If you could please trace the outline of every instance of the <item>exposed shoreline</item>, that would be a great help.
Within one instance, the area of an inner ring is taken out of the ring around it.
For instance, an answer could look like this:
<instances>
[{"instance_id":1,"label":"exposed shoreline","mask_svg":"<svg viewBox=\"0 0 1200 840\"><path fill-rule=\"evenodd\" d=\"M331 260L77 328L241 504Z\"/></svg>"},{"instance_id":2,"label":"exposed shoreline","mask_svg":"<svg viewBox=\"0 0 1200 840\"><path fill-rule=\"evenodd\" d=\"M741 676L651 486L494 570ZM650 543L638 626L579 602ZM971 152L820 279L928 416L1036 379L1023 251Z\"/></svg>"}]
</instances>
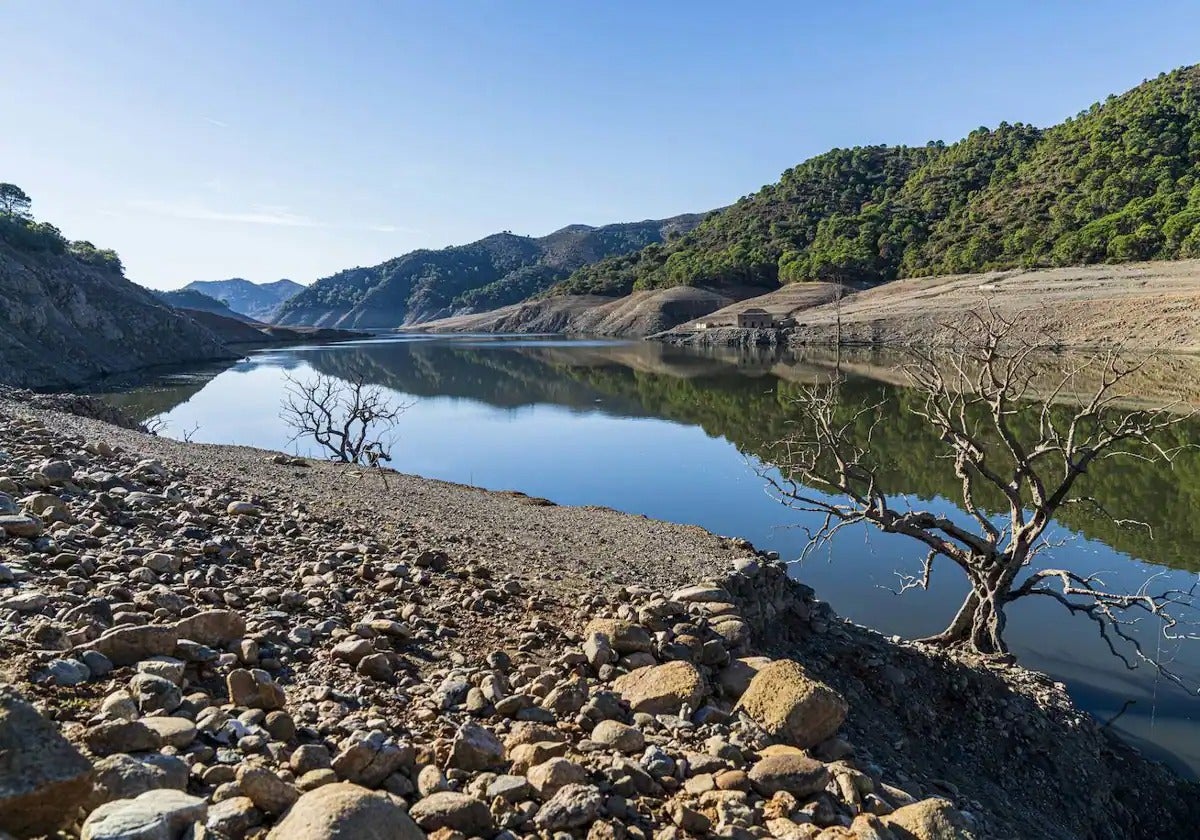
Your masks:
<instances>
[{"instance_id":1,"label":"exposed shoreline","mask_svg":"<svg viewBox=\"0 0 1200 840\"><path fill-rule=\"evenodd\" d=\"M927 792L947 795L975 813L1001 837L1153 836L1172 820L1165 812L1186 798L1197 802L1193 787L1106 735L1098 724L1073 706L1062 686L1040 674L1013 667L999 668L889 640L872 631L834 619L819 631L781 624L756 639L760 651L798 658L850 699L853 711L845 727L846 737L887 770ZM666 592L702 580L720 580L734 560L750 561L756 554L746 542L718 537L696 527L675 525L599 508L563 507L519 494L489 491L401 474L389 474L386 492L377 474L313 460L305 466L275 462L270 452L244 447L192 444L153 437L89 419L0 402L0 413L37 419L62 440L99 440L157 462L190 486L210 486L284 510L295 503L369 541L438 547L459 561L485 563L497 574L520 577L543 616L564 621L581 598L635 584ZM480 638L492 645L518 627L479 626ZM1061 803L1074 801L1074 811L1059 813Z\"/></svg>"}]
</instances>

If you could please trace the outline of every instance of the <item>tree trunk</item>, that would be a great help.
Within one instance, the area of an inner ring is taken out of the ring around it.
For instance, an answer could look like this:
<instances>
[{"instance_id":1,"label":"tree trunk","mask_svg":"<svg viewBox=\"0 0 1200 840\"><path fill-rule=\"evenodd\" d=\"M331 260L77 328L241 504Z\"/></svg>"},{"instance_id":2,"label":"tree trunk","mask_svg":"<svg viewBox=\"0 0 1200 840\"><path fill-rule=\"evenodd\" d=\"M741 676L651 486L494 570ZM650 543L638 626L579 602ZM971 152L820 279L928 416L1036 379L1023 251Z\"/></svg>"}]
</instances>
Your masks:
<instances>
[{"instance_id":1,"label":"tree trunk","mask_svg":"<svg viewBox=\"0 0 1200 840\"><path fill-rule=\"evenodd\" d=\"M1002 592L983 581L972 581L972 588L947 628L940 633L920 640L925 643L946 647L961 647L985 655L1001 655L1009 653L1003 638L1005 622L1004 608L1006 592Z\"/></svg>"}]
</instances>

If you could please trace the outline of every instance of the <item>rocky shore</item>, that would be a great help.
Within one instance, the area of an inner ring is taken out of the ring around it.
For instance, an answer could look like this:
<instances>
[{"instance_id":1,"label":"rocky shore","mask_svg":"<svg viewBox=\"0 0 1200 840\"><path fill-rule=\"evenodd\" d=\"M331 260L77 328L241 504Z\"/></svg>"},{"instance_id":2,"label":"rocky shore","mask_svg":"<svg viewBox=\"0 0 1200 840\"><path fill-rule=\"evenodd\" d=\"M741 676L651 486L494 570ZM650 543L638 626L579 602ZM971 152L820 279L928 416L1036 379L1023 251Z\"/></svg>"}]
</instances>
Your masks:
<instances>
[{"instance_id":1,"label":"rocky shore","mask_svg":"<svg viewBox=\"0 0 1200 840\"><path fill-rule=\"evenodd\" d=\"M557 507L545 501L390 474L386 491L374 473L250 449L183 444L21 402L0 403L0 837L169 838L358 838L678 840L688 837L873 840L1189 836L1200 808L1196 789L1114 740L1045 676L930 651L844 622L810 590L745 542L606 510Z\"/></svg>"}]
</instances>

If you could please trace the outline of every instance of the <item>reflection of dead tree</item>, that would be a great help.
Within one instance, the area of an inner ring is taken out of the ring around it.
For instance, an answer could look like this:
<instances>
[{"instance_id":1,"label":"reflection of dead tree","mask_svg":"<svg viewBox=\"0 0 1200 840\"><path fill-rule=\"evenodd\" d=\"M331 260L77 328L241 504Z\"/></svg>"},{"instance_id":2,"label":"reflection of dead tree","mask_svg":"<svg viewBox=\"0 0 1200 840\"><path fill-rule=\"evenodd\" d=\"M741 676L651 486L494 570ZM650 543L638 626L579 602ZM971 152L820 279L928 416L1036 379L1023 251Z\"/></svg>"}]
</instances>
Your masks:
<instances>
[{"instance_id":1,"label":"reflection of dead tree","mask_svg":"<svg viewBox=\"0 0 1200 840\"><path fill-rule=\"evenodd\" d=\"M281 409L281 419L295 432L289 442L309 437L326 450L330 459L377 468L387 487L381 464L390 461L391 434L399 417L410 405L392 401L383 389L366 383L360 374L346 380L319 373L315 378L303 381L290 375L285 376L287 383Z\"/></svg>"},{"instance_id":2,"label":"reflection of dead tree","mask_svg":"<svg viewBox=\"0 0 1200 840\"><path fill-rule=\"evenodd\" d=\"M1133 668L1137 660L1152 662L1131 627L1142 618L1152 618L1167 637L1186 636L1180 613L1191 609L1194 590L1151 592L1147 585L1133 593L1110 591L1098 577L1055 568L1040 568L1017 581L1049 545L1044 536L1056 513L1079 504L1112 519L1096 498L1076 494L1076 482L1097 462L1118 456L1170 463L1178 450L1163 443L1164 432L1191 415L1173 413L1174 405L1148 410L1117 410L1124 382L1141 364L1126 362L1118 351L1095 354L1068 371L1048 398L1031 401L1032 357L1045 348L1037 342L1017 342L1016 324L989 312L959 334L959 349L950 360L919 350L906 373L923 398L913 410L938 434L959 481L967 523L930 510L917 510L888 493L881 483L881 458L871 451L871 434L882 418L881 404L842 408L835 384L811 389L799 399L796 430L779 443L769 482L780 499L790 507L820 516L804 554L826 544L843 528L863 523L913 538L927 551L920 576L904 577L901 589L928 587L934 561L942 557L961 568L971 589L947 629L925 641L941 645L965 647L986 654L1004 654L1005 606L1026 595L1050 598L1096 622L1111 650ZM1079 408L1054 405L1085 370L1100 380ZM984 495L998 501L998 514L985 510ZM1117 649L1123 642L1131 656Z\"/></svg>"}]
</instances>

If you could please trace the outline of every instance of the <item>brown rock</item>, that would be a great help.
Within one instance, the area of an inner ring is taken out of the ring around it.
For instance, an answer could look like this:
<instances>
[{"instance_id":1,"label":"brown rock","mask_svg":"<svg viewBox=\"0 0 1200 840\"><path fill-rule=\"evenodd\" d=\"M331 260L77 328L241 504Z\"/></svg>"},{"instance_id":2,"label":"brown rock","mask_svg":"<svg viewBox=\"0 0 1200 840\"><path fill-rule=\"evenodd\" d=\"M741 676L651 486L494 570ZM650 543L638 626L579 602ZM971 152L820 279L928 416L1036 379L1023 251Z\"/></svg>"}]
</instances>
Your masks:
<instances>
[{"instance_id":1,"label":"brown rock","mask_svg":"<svg viewBox=\"0 0 1200 840\"><path fill-rule=\"evenodd\" d=\"M234 705L267 710L282 709L286 700L283 689L273 681L269 673L260 669L235 669L228 674L226 682L230 700Z\"/></svg>"},{"instance_id":2,"label":"brown rock","mask_svg":"<svg viewBox=\"0 0 1200 840\"><path fill-rule=\"evenodd\" d=\"M36 836L52 833L73 820L80 806L91 791L92 765L63 737L52 723L44 718L12 688L0 685L0 827L19 837Z\"/></svg>"},{"instance_id":3,"label":"brown rock","mask_svg":"<svg viewBox=\"0 0 1200 840\"><path fill-rule=\"evenodd\" d=\"M493 829L493 817L487 806L481 801L465 794L446 791L438 791L416 802L410 809L410 816L426 833L446 828L461 832L469 837L478 836L489 836ZM280 840L284 840L281 834Z\"/></svg>"},{"instance_id":4,"label":"brown rock","mask_svg":"<svg viewBox=\"0 0 1200 840\"><path fill-rule=\"evenodd\" d=\"M694 664L683 661L674 661L664 664L640 668L620 677L614 682L613 687L635 712L644 712L650 714L677 714L684 703L695 710L707 691L704 678Z\"/></svg>"},{"instance_id":5,"label":"brown rock","mask_svg":"<svg viewBox=\"0 0 1200 840\"><path fill-rule=\"evenodd\" d=\"M298 800L298 794L295 788L285 782L267 768L242 765L237 771L237 780L243 793L252 800L257 808L268 814L280 814Z\"/></svg>"},{"instance_id":6,"label":"brown rock","mask_svg":"<svg viewBox=\"0 0 1200 840\"><path fill-rule=\"evenodd\" d=\"M718 674L717 681L724 695L734 699L739 698L744 694L753 678L760 669L771 662L771 658L759 656L753 656L733 660Z\"/></svg>"},{"instance_id":7,"label":"brown rock","mask_svg":"<svg viewBox=\"0 0 1200 840\"><path fill-rule=\"evenodd\" d=\"M542 799L549 799L562 787L569 784L576 784L586 781L587 774L583 767L565 758L555 757L530 768L526 774L528 782L537 792Z\"/></svg>"},{"instance_id":8,"label":"brown rock","mask_svg":"<svg viewBox=\"0 0 1200 840\"><path fill-rule=\"evenodd\" d=\"M145 625L143 626L120 627L107 631L93 642L87 644L86 649L94 650L104 655L116 666L128 666L153 656L169 656L174 652L179 636L174 625Z\"/></svg>"},{"instance_id":9,"label":"brown rock","mask_svg":"<svg viewBox=\"0 0 1200 840\"><path fill-rule=\"evenodd\" d=\"M846 701L833 689L824 683L810 677L799 663L789 660L778 660L760 668L736 706L773 736L784 738L799 747L811 747L833 736L844 721L848 708Z\"/></svg>"},{"instance_id":10,"label":"brown rock","mask_svg":"<svg viewBox=\"0 0 1200 840\"><path fill-rule=\"evenodd\" d=\"M901 808L880 819L889 828L898 840L965 840L968 836L965 830L965 820L947 799L931 798Z\"/></svg>"},{"instance_id":11,"label":"brown rock","mask_svg":"<svg viewBox=\"0 0 1200 840\"><path fill-rule=\"evenodd\" d=\"M206 611L176 621L175 628L179 638L188 639L208 646L223 646L244 637L246 632L246 620L242 614L233 610L215 609Z\"/></svg>"},{"instance_id":12,"label":"brown rock","mask_svg":"<svg viewBox=\"0 0 1200 840\"><path fill-rule=\"evenodd\" d=\"M823 789L830 780L830 774L825 765L820 762L802 755L793 755L783 754L762 758L749 771L749 778L754 787L761 795L769 797L781 791L791 794L801 800Z\"/></svg>"},{"instance_id":13,"label":"brown rock","mask_svg":"<svg viewBox=\"0 0 1200 840\"><path fill-rule=\"evenodd\" d=\"M334 783L324 785L304 794L267 836L269 840L424 840L424 835L399 805L389 797L349 783Z\"/></svg>"},{"instance_id":14,"label":"brown rock","mask_svg":"<svg viewBox=\"0 0 1200 840\"><path fill-rule=\"evenodd\" d=\"M591 634L599 634L607 637L609 644L613 650L620 654L640 652L651 652L653 648L653 640L649 632L643 627L626 620L598 618L589 622L584 629L583 635L586 639Z\"/></svg>"}]
</instances>

